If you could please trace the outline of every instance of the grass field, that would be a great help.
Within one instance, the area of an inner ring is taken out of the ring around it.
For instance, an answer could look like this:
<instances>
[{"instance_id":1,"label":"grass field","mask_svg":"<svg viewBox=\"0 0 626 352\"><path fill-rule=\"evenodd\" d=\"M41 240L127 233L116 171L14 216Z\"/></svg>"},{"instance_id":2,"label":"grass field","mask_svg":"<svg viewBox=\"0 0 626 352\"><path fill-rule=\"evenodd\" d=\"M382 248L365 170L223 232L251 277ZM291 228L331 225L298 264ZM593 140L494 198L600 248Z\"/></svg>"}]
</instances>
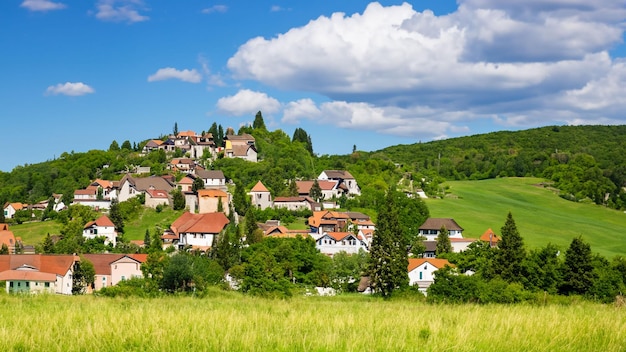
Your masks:
<instances>
[{"instance_id":1,"label":"grass field","mask_svg":"<svg viewBox=\"0 0 626 352\"><path fill-rule=\"evenodd\" d=\"M88 296L0 296L0 350L5 351L327 351L611 351L622 351L626 345L626 312L624 307L583 302L567 305L530 306L526 305L431 305L420 302L398 300L384 301L376 298L359 296L317 297L298 297L287 300L269 300L244 296L236 293L216 291L205 298L173 297L150 299L128 298L117 299Z\"/></svg>"},{"instance_id":2,"label":"grass field","mask_svg":"<svg viewBox=\"0 0 626 352\"><path fill-rule=\"evenodd\" d=\"M459 181L447 182L450 194L444 199L426 199L431 217L445 217L454 218L464 230L464 237L477 238L490 227L498 234L506 219L507 213L511 211L519 231L529 248L542 246L550 242L556 244L564 251L569 245L573 238L580 235L592 245L592 250L610 258L616 255L626 255L626 213L591 204L582 204L565 200L549 189L537 185L544 180L533 178L501 178L479 181Z\"/></svg>"},{"instance_id":3,"label":"grass field","mask_svg":"<svg viewBox=\"0 0 626 352\"><path fill-rule=\"evenodd\" d=\"M16 237L21 237L24 244L35 245L43 241L44 237L48 234L52 235L60 233L61 226L58 222L54 221L47 221L41 222L38 221L34 222L29 222L17 225L17 224L10 226L10 230L13 232Z\"/></svg>"}]
</instances>

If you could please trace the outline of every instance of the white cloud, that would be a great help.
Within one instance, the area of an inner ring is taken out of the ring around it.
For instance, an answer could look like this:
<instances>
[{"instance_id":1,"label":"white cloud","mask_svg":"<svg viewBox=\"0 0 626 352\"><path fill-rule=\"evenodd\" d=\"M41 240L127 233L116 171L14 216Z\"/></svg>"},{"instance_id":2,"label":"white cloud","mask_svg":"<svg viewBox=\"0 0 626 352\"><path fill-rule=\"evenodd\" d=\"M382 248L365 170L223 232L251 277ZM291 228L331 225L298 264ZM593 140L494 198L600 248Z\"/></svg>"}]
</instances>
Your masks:
<instances>
[{"instance_id":1,"label":"white cloud","mask_svg":"<svg viewBox=\"0 0 626 352\"><path fill-rule=\"evenodd\" d=\"M194 83L198 83L202 81L202 76L199 72L194 69L191 70L187 69L179 70L169 67L158 69L155 74L153 74L148 77L148 82L152 82L171 79L177 79L186 82Z\"/></svg>"},{"instance_id":2,"label":"white cloud","mask_svg":"<svg viewBox=\"0 0 626 352\"><path fill-rule=\"evenodd\" d=\"M593 3L581 0L458 0L458 10L438 17L431 11L417 12L408 3L386 7L373 2L361 13L350 15L339 13L323 16L271 38L256 37L243 44L229 60L228 65L235 78L252 80L285 90L297 90L327 97L331 102L318 105L306 99L284 104L283 122L295 123L307 117L347 128L382 130L392 134L423 133L441 135L469 130L468 124L498 124L517 127L569 123L576 121L626 121L626 115L619 114L626 106L626 64L610 56L609 52L622 42L626 19L625 0L599 0Z\"/></svg>"},{"instance_id":3,"label":"white cloud","mask_svg":"<svg viewBox=\"0 0 626 352\"><path fill-rule=\"evenodd\" d=\"M133 23L138 22L146 21L150 18L139 13L140 10L146 10L142 0L98 0L96 5L97 11L95 17L104 21Z\"/></svg>"},{"instance_id":4,"label":"white cloud","mask_svg":"<svg viewBox=\"0 0 626 352\"><path fill-rule=\"evenodd\" d=\"M280 110L281 106L280 102L274 98L270 97L265 93L253 91L246 89L242 89L234 95L226 97L220 98L217 103L217 107L220 112L235 116L252 115L256 114L256 112L261 111L265 114L272 114L277 112Z\"/></svg>"},{"instance_id":5,"label":"white cloud","mask_svg":"<svg viewBox=\"0 0 626 352\"><path fill-rule=\"evenodd\" d=\"M81 82L74 82L76 83L69 82L63 83L65 84L60 83L53 86L49 86L46 90L46 95L55 95L80 96L96 92L92 87Z\"/></svg>"},{"instance_id":6,"label":"white cloud","mask_svg":"<svg viewBox=\"0 0 626 352\"><path fill-rule=\"evenodd\" d=\"M46 11L63 9L67 7L65 4L52 1L48 0L24 0L20 6L25 8L31 11Z\"/></svg>"},{"instance_id":7,"label":"white cloud","mask_svg":"<svg viewBox=\"0 0 626 352\"><path fill-rule=\"evenodd\" d=\"M227 12L228 8L228 6L224 5L214 5L210 7L203 9L201 12L205 14L218 13L223 13Z\"/></svg>"}]
</instances>

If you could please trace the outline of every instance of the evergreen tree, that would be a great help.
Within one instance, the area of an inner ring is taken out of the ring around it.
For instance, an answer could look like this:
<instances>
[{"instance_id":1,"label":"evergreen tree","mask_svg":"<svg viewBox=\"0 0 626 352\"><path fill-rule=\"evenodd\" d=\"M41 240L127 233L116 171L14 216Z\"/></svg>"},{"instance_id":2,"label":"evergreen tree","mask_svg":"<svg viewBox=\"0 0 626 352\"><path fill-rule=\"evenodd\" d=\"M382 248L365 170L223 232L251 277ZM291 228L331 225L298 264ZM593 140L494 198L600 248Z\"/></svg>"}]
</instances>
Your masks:
<instances>
[{"instance_id":1,"label":"evergreen tree","mask_svg":"<svg viewBox=\"0 0 626 352\"><path fill-rule=\"evenodd\" d=\"M217 137L214 137L216 145L219 147L222 147L224 143L224 131L222 126L221 123L218 127L218 132Z\"/></svg>"},{"instance_id":2,"label":"evergreen tree","mask_svg":"<svg viewBox=\"0 0 626 352\"><path fill-rule=\"evenodd\" d=\"M321 188L317 179L315 179L309 191L309 195L311 198L317 202L321 201L323 198L322 192Z\"/></svg>"},{"instance_id":3,"label":"evergreen tree","mask_svg":"<svg viewBox=\"0 0 626 352\"><path fill-rule=\"evenodd\" d=\"M523 240L517 229L516 225L511 213L509 212L505 223L501 230L502 239L498 244L498 249L494 261L494 269L496 274L506 281L511 282L523 282L523 262L526 256Z\"/></svg>"},{"instance_id":4,"label":"evergreen tree","mask_svg":"<svg viewBox=\"0 0 626 352\"><path fill-rule=\"evenodd\" d=\"M581 237L575 237L572 241L565 254L565 259L561 271L563 281L559 291L564 294L585 294L590 290L594 283L595 278L592 253L590 245L584 241Z\"/></svg>"},{"instance_id":5,"label":"evergreen tree","mask_svg":"<svg viewBox=\"0 0 626 352\"><path fill-rule=\"evenodd\" d=\"M239 231L237 225L230 225L218 236L214 238L214 244L211 250L211 257L216 260L225 271L227 271L232 267L240 263L241 251L241 244L239 236Z\"/></svg>"},{"instance_id":6,"label":"evergreen tree","mask_svg":"<svg viewBox=\"0 0 626 352\"><path fill-rule=\"evenodd\" d=\"M176 121L173 128L173 134L175 137L178 136L179 131L178 129L178 125Z\"/></svg>"},{"instance_id":7,"label":"evergreen tree","mask_svg":"<svg viewBox=\"0 0 626 352\"><path fill-rule=\"evenodd\" d=\"M42 249L44 254L50 254L54 253L54 244L51 237L49 233L47 233L42 244Z\"/></svg>"},{"instance_id":8,"label":"evergreen tree","mask_svg":"<svg viewBox=\"0 0 626 352\"><path fill-rule=\"evenodd\" d=\"M218 129L217 124L218 123L214 122L213 123L210 128L209 127L208 133L212 134L213 138L213 139L216 143L217 146Z\"/></svg>"},{"instance_id":9,"label":"evergreen tree","mask_svg":"<svg viewBox=\"0 0 626 352\"><path fill-rule=\"evenodd\" d=\"M114 140L110 145L109 150L110 151L119 151L120 149L118 142Z\"/></svg>"},{"instance_id":10,"label":"evergreen tree","mask_svg":"<svg viewBox=\"0 0 626 352\"><path fill-rule=\"evenodd\" d=\"M186 203L185 198L181 191L178 189L173 189L171 192L173 200L173 209L176 210L181 210L185 209Z\"/></svg>"},{"instance_id":11,"label":"evergreen tree","mask_svg":"<svg viewBox=\"0 0 626 352\"><path fill-rule=\"evenodd\" d=\"M297 197L299 194L297 184L295 179L292 179L289 184L288 192L288 196L293 197Z\"/></svg>"},{"instance_id":12,"label":"evergreen tree","mask_svg":"<svg viewBox=\"0 0 626 352\"><path fill-rule=\"evenodd\" d=\"M235 184L235 189L233 197L233 204L236 212L240 215L246 214L250 201L246 193L244 188L240 183Z\"/></svg>"},{"instance_id":13,"label":"evergreen tree","mask_svg":"<svg viewBox=\"0 0 626 352\"><path fill-rule=\"evenodd\" d=\"M224 212L223 202L222 201L222 197L219 197L218 200L217 208L217 212Z\"/></svg>"},{"instance_id":14,"label":"evergreen tree","mask_svg":"<svg viewBox=\"0 0 626 352\"><path fill-rule=\"evenodd\" d=\"M245 225L244 230L245 228L246 243L250 245L262 241L262 230L260 234L258 230L260 230L258 226L254 207L248 207L245 217Z\"/></svg>"},{"instance_id":15,"label":"evergreen tree","mask_svg":"<svg viewBox=\"0 0 626 352\"><path fill-rule=\"evenodd\" d=\"M151 244L151 235L149 229L146 229L144 237L144 248L150 248Z\"/></svg>"},{"instance_id":16,"label":"evergreen tree","mask_svg":"<svg viewBox=\"0 0 626 352\"><path fill-rule=\"evenodd\" d=\"M192 192L196 193L199 191L197 190L201 190L205 188L205 184L202 178L198 177L196 177L193 182L192 185Z\"/></svg>"},{"instance_id":17,"label":"evergreen tree","mask_svg":"<svg viewBox=\"0 0 626 352\"><path fill-rule=\"evenodd\" d=\"M5 214L4 216L4 211L0 211L0 223L5 223L6 221Z\"/></svg>"},{"instance_id":18,"label":"evergreen tree","mask_svg":"<svg viewBox=\"0 0 626 352\"><path fill-rule=\"evenodd\" d=\"M439 256L446 253L450 253L452 252L452 248L448 230L442 225L440 229L439 233L436 239L436 256Z\"/></svg>"},{"instance_id":19,"label":"evergreen tree","mask_svg":"<svg viewBox=\"0 0 626 352\"><path fill-rule=\"evenodd\" d=\"M0 255L4 255L9 254L9 249L7 244L5 243L4 242L0 248Z\"/></svg>"},{"instance_id":20,"label":"evergreen tree","mask_svg":"<svg viewBox=\"0 0 626 352\"><path fill-rule=\"evenodd\" d=\"M256 115L252 126L254 130L255 129L266 130L266 128L262 115L261 111L258 111Z\"/></svg>"},{"instance_id":21,"label":"evergreen tree","mask_svg":"<svg viewBox=\"0 0 626 352\"><path fill-rule=\"evenodd\" d=\"M310 136L307 133L304 129L300 128L296 128L293 135L292 140L292 142L300 142L304 144L307 151L312 154L313 150Z\"/></svg>"},{"instance_id":22,"label":"evergreen tree","mask_svg":"<svg viewBox=\"0 0 626 352\"><path fill-rule=\"evenodd\" d=\"M111 205L109 211L109 217L115 226L116 231L120 234L124 234L124 222L119 203L119 201L115 198L111 200Z\"/></svg>"},{"instance_id":23,"label":"evergreen tree","mask_svg":"<svg viewBox=\"0 0 626 352\"><path fill-rule=\"evenodd\" d=\"M133 151L132 146L129 140L126 140L122 143L121 148L122 150L126 150L131 151L132 149Z\"/></svg>"},{"instance_id":24,"label":"evergreen tree","mask_svg":"<svg viewBox=\"0 0 626 352\"><path fill-rule=\"evenodd\" d=\"M389 297L395 289L404 287L408 285L408 274L407 269L408 265L407 248L406 242L399 224L398 214L394 200L393 190L389 189L383 203L379 209L377 225L374 233L370 252L369 271L373 289L384 297Z\"/></svg>"}]
</instances>

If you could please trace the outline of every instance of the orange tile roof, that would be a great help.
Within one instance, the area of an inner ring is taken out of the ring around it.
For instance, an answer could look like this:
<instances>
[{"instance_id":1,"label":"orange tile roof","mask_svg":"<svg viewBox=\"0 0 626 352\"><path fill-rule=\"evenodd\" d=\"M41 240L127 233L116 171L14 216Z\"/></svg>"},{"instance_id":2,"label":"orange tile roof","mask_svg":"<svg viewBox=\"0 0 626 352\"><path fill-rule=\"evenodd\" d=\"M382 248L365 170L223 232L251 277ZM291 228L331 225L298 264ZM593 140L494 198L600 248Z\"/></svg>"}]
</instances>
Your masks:
<instances>
[{"instance_id":1,"label":"orange tile roof","mask_svg":"<svg viewBox=\"0 0 626 352\"><path fill-rule=\"evenodd\" d=\"M59 275L65 275L69 269L73 266L75 257L72 255L55 255L33 254L22 254L18 255L0 255L0 272L15 269L25 264L36 268L42 272L53 273Z\"/></svg>"},{"instance_id":2,"label":"orange tile roof","mask_svg":"<svg viewBox=\"0 0 626 352\"><path fill-rule=\"evenodd\" d=\"M408 272L412 272L411 271L427 262L439 269L440 269L447 265L453 267L455 266L446 259L434 258L409 258L408 268Z\"/></svg>"},{"instance_id":3,"label":"orange tile roof","mask_svg":"<svg viewBox=\"0 0 626 352\"><path fill-rule=\"evenodd\" d=\"M168 198L168 194L166 191L160 190L147 190L146 193L150 195L153 198Z\"/></svg>"},{"instance_id":4,"label":"orange tile roof","mask_svg":"<svg viewBox=\"0 0 626 352\"><path fill-rule=\"evenodd\" d=\"M0 226L0 247L4 244L9 248L13 247L16 243L16 239L13 232L9 230L3 230L2 230ZM8 229L8 225L7 228Z\"/></svg>"},{"instance_id":5,"label":"orange tile roof","mask_svg":"<svg viewBox=\"0 0 626 352\"><path fill-rule=\"evenodd\" d=\"M491 228L489 228L480 236L480 240L486 242L496 243L501 240L500 239Z\"/></svg>"},{"instance_id":6,"label":"orange tile roof","mask_svg":"<svg viewBox=\"0 0 626 352\"><path fill-rule=\"evenodd\" d=\"M194 180L190 177L189 176L185 176L177 183L180 184L193 184Z\"/></svg>"},{"instance_id":7,"label":"orange tile roof","mask_svg":"<svg viewBox=\"0 0 626 352\"><path fill-rule=\"evenodd\" d=\"M332 238L336 241L341 241L351 236L356 238L359 239L363 239L359 237L361 236L355 236L353 233L349 232L328 232L325 234Z\"/></svg>"},{"instance_id":8,"label":"orange tile roof","mask_svg":"<svg viewBox=\"0 0 626 352\"><path fill-rule=\"evenodd\" d=\"M261 181L258 181L256 185L251 189L251 192L269 192L269 191Z\"/></svg>"},{"instance_id":9,"label":"orange tile roof","mask_svg":"<svg viewBox=\"0 0 626 352\"><path fill-rule=\"evenodd\" d=\"M49 273L37 271L27 270L7 270L0 273L0 281L18 281L29 281L52 282L56 282L57 275L53 273Z\"/></svg>"},{"instance_id":10,"label":"orange tile roof","mask_svg":"<svg viewBox=\"0 0 626 352\"><path fill-rule=\"evenodd\" d=\"M302 181L296 181L296 183L298 190L299 194L307 194L309 193L311 188L314 183L314 180L306 180ZM319 184L321 190L330 190L334 189L337 185L337 181L323 180L318 180L318 184Z\"/></svg>"},{"instance_id":11,"label":"orange tile roof","mask_svg":"<svg viewBox=\"0 0 626 352\"><path fill-rule=\"evenodd\" d=\"M211 197L215 198L220 197L226 197L229 195L225 192L217 189L200 189L202 190L198 190L198 196L201 197Z\"/></svg>"},{"instance_id":12,"label":"orange tile roof","mask_svg":"<svg viewBox=\"0 0 626 352\"><path fill-rule=\"evenodd\" d=\"M93 181L91 185L99 185L104 188L111 188L114 186L113 181L98 179L97 179Z\"/></svg>"},{"instance_id":13,"label":"orange tile roof","mask_svg":"<svg viewBox=\"0 0 626 352\"><path fill-rule=\"evenodd\" d=\"M94 226L94 225L100 227L112 227L116 226L114 224L106 215L102 215L102 216L95 220L88 223L84 226L85 229Z\"/></svg>"},{"instance_id":14,"label":"orange tile roof","mask_svg":"<svg viewBox=\"0 0 626 352\"><path fill-rule=\"evenodd\" d=\"M195 137L196 135L196 133L194 131L190 130L186 131L183 131L179 132L177 136L178 138L185 137Z\"/></svg>"},{"instance_id":15,"label":"orange tile roof","mask_svg":"<svg viewBox=\"0 0 626 352\"><path fill-rule=\"evenodd\" d=\"M193 214L189 212L184 212L179 218L174 221L170 227L175 234L177 235L181 233L211 233L216 234L223 230L229 221L225 214L221 212L217 213Z\"/></svg>"}]
</instances>

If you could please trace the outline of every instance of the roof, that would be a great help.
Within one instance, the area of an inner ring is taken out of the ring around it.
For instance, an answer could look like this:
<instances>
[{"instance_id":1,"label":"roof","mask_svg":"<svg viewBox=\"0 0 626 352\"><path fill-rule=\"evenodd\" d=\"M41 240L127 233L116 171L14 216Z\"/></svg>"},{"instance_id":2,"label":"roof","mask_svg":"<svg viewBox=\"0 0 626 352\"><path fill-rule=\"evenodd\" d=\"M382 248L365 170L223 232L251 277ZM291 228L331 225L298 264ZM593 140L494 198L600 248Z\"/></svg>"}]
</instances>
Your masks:
<instances>
[{"instance_id":1,"label":"roof","mask_svg":"<svg viewBox=\"0 0 626 352\"><path fill-rule=\"evenodd\" d=\"M171 160L170 164L174 165L181 164L194 164L195 162L193 159L189 158L175 158Z\"/></svg>"},{"instance_id":2,"label":"roof","mask_svg":"<svg viewBox=\"0 0 626 352\"><path fill-rule=\"evenodd\" d=\"M250 192L269 192L269 191L261 181L258 181L256 185L252 188Z\"/></svg>"},{"instance_id":3,"label":"roof","mask_svg":"<svg viewBox=\"0 0 626 352\"><path fill-rule=\"evenodd\" d=\"M92 188L89 188L85 189L79 189L74 191L74 195L93 195L97 194L97 189Z\"/></svg>"},{"instance_id":4,"label":"roof","mask_svg":"<svg viewBox=\"0 0 626 352\"><path fill-rule=\"evenodd\" d=\"M153 176L140 178L136 178L126 174L120 182L120 186L126 181L132 185L139 191L145 191L151 188L156 189L163 190L167 192L171 191L174 187L174 185L166 180L164 177L157 176Z\"/></svg>"},{"instance_id":5,"label":"roof","mask_svg":"<svg viewBox=\"0 0 626 352\"><path fill-rule=\"evenodd\" d=\"M160 190L150 190L150 189L145 192L148 194L153 198L168 198L168 194L166 191Z\"/></svg>"},{"instance_id":6,"label":"roof","mask_svg":"<svg viewBox=\"0 0 626 352\"><path fill-rule=\"evenodd\" d=\"M500 237L497 236L494 231L490 228L488 228L479 238L480 240L485 242L496 243L500 241Z\"/></svg>"},{"instance_id":7,"label":"roof","mask_svg":"<svg viewBox=\"0 0 626 352\"><path fill-rule=\"evenodd\" d=\"M248 154L248 150L251 149L255 151L256 153L256 148L252 145L244 144L246 145L233 145L232 147L232 151L234 156L247 156Z\"/></svg>"},{"instance_id":8,"label":"roof","mask_svg":"<svg viewBox=\"0 0 626 352\"><path fill-rule=\"evenodd\" d=\"M8 270L12 270L22 266L25 264L36 268L41 272L51 273L64 276L67 272L73 266L75 257L72 255L55 255L33 254L20 254L18 255L0 255L0 272Z\"/></svg>"},{"instance_id":9,"label":"roof","mask_svg":"<svg viewBox=\"0 0 626 352\"><path fill-rule=\"evenodd\" d=\"M197 191L198 195L198 197L210 197L215 198L219 197L223 198L224 197L228 197L228 195L226 192L216 189L202 189Z\"/></svg>"},{"instance_id":10,"label":"roof","mask_svg":"<svg viewBox=\"0 0 626 352\"><path fill-rule=\"evenodd\" d=\"M439 269L444 268L442 267L449 266L454 267L454 265L450 263L447 259L433 258L409 258L408 269L408 273L425 263L428 263Z\"/></svg>"},{"instance_id":11,"label":"roof","mask_svg":"<svg viewBox=\"0 0 626 352\"><path fill-rule=\"evenodd\" d=\"M17 211L18 210L20 210L26 207L28 205L19 202L16 202L12 203L7 203L5 206L5 208L9 206L9 205L12 206L13 209Z\"/></svg>"},{"instance_id":12,"label":"roof","mask_svg":"<svg viewBox=\"0 0 626 352\"><path fill-rule=\"evenodd\" d=\"M15 246L16 240L13 232L9 230L8 231L8 226L6 226L6 230L3 230L1 225L7 225L5 224L0 224L0 247L4 244L8 247L10 248L14 246Z\"/></svg>"},{"instance_id":13,"label":"roof","mask_svg":"<svg viewBox=\"0 0 626 352\"><path fill-rule=\"evenodd\" d=\"M303 181L296 181L297 186L299 194L309 194L311 188L316 180L305 180ZM338 183L337 181L327 180L317 180L321 190L324 191L332 190L336 188Z\"/></svg>"},{"instance_id":14,"label":"roof","mask_svg":"<svg viewBox=\"0 0 626 352\"><path fill-rule=\"evenodd\" d=\"M115 226L113 222L105 215L102 215L102 216L94 221L92 221L88 223L84 226L85 229L91 227L95 226L100 227L113 227Z\"/></svg>"},{"instance_id":15,"label":"roof","mask_svg":"<svg viewBox=\"0 0 626 352\"><path fill-rule=\"evenodd\" d=\"M298 196L296 197L278 197L274 198L274 203L281 202L311 202L313 201L311 198L302 196Z\"/></svg>"},{"instance_id":16,"label":"roof","mask_svg":"<svg viewBox=\"0 0 626 352\"><path fill-rule=\"evenodd\" d=\"M29 281L52 282L56 282L57 274L51 273L41 272L37 270L7 270L0 273L0 281Z\"/></svg>"},{"instance_id":17,"label":"roof","mask_svg":"<svg viewBox=\"0 0 626 352\"><path fill-rule=\"evenodd\" d=\"M457 231L463 231L463 229L458 225L454 219L448 218L428 218L419 228L419 230L440 230L442 226L446 228L449 232L450 230Z\"/></svg>"},{"instance_id":18,"label":"roof","mask_svg":"<svg viewBox=\"0 0 626 352\"><path fill-rule=\"evenodd\" d=\"M195 214L188 212L184 212L179 218L174 221L170 227L173 232L177 235L181 233L211 233L216 234L223 230L225 226L229 223L229 221L225 214L221 212L200 214Z\"/></svg>"},{"instance_id":19,"label":"roof","mask_svg":"<svg viewBox=\"0 0 626 352\"><path fill-rule=\"evenodd\" d=\"M245 134L239 135L227 135L223 138L232 141L255 141L255 139L252 135L243 133Z\"/></svg>"},{"instance_id":20,"label":"roof","mask_svg":"<svg viewBox=\"0 0 626 352\"><path fill-rule=\"evenodd\" d=\"M147 258L147 254L116 254L107 253L103 254L83 254L82 256L87 260L93 264L96 275L111 275L111 264L119 260L124 257L128 257L140 263L146 262Z\"/></svg>"},{"instance_id":21,"label":"roof","mask_svg":"<svg viewBox=\"0 0 626 352\"><path fill-rule=\"evenodd\" d=\"M323 173L325 173L328 178L331 179L354 179L354 178L348 171L342 170L324 170Z\"/></svg>"},{"instance_id":22,"label":"roof","mask_svg":"<svg viewBox=\"0 0 626 352\"><path fill-rule=\"evenodd\" d=\"M114 182L109 180L95 179L91 184L92 186L97 185L98 185L104 188L113 188L114 184Z\"/></svg>"},{"instance_id":23,"label":"roof","mask_svg":"<svg viewBox=\"0 0 626 352\"><path fill-rule=\"evenodd\" d=\"M324 233L336 241L341 241L351 236L356 238L360 240L362 238L358 238L361 236L355 236L354 233L348 232L326 232L328 233Z\"/></svg>"},{"instance_id":24,"label":"roof","mask_svg":"<svg viewBox=\"0 0 626 352\"><path fill-rule=\"evenodd\" d=\"M225 177L224 173L220 170L196 170L196 175L204 179L225 179Z\"/></svg>"},{"instance_id":25,"label":"roof","mask_svg":"<svg viewBox=\"0 0 626 352\"><path fill-rule=\"evenodd\" d=\"M194 179L188 176L184 176L178 183L179 184L193 184L194 180Z\"/></svg>"},{"instance_id":26,"label":"roof","mask_svg":"<svg viewBox=\"0 0 626 352\"><path fill-rule=\"evenodd\" d=\"M179 138L190 137L195 137L196 135L196 133L194 131L190 130L186 131L183 131L179 132L177 136L175 137Z\"/></svg>"}]
</instances>

